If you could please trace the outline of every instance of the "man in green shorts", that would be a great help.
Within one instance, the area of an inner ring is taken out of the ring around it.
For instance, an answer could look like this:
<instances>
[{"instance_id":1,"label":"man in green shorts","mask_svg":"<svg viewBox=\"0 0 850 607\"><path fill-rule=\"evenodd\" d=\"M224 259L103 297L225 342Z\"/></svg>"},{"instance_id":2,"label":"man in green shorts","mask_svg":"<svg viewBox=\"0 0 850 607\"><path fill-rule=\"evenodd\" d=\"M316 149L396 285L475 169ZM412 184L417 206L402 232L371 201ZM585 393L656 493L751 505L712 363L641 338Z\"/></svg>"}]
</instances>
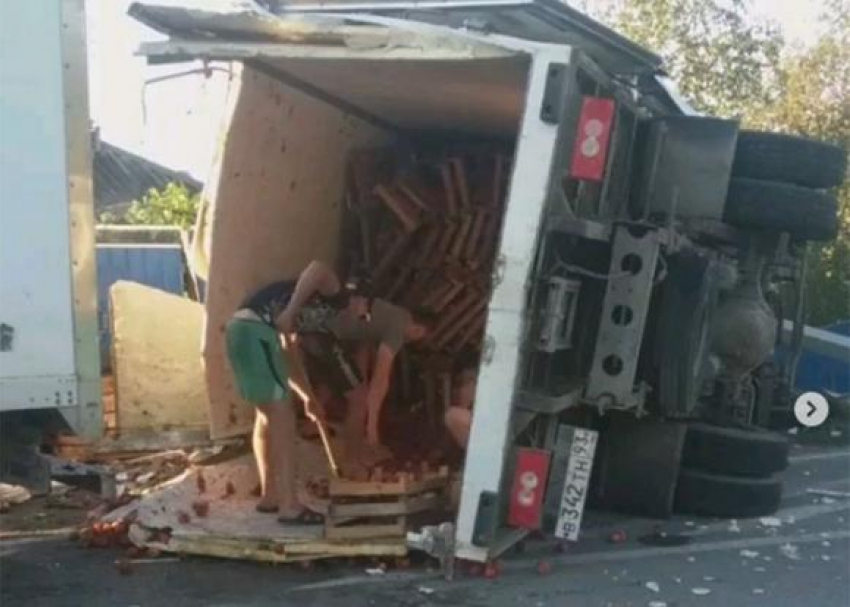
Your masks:
<instances>
[{"instance_id":1,"label":"man in green shorts","mask_svg":"<svg viewBox=\"0 0 850 607\"><path fill-rule=\"evenodd\" d=\"M312 394L307 378L299 374L300 350L295 347L289 334L279 330L275 321L290 307L300 309L302 317L298 324L304 329L322 325L322 317L334 315L346 305L346 297L334 273L315 261L295 280L272 283L246 299L228 323L226 330L228 356L240 396L256 406L252 445L257 464L262 496L256 510L263 512L279 512L281 522L312 523L318 521L297 498L295 471L296 418L289 387L294 384L302 395ZM324 415L320 403L312 402L307 398L304 404L308 417Z\"/></svg>"},{"instance_id":2,"label":"man in green shorts","mask_svg":"<svg viewBox=\"0 0 850 607\"><path fill-rule=\"evenodd\" d=\"M378 418L387 392L393 359L404 342L418 340L425 336L427 329L406 311L383 300L374 300L346 290L333 270L323 263L314 261L302 272L297 281L282 281L267 286L248 298L227 325L228 354L241 396L258 407L252 441L261 483L262 498L256 509L265 512L279 512L281 522L314 522L315 518L297 498L295 488L295 416L288 389L293 385L305 401L307 416L323 416L322 405L309 399L313 392L305 368L340 395L344 395L349 404L346 432L348 442L356 444L365 430L369 444L378 445ZM374 346L377 351L370 380L363 382L364 369L357 361L355 353L361 346Z\"/></svg>"}]
</instances>

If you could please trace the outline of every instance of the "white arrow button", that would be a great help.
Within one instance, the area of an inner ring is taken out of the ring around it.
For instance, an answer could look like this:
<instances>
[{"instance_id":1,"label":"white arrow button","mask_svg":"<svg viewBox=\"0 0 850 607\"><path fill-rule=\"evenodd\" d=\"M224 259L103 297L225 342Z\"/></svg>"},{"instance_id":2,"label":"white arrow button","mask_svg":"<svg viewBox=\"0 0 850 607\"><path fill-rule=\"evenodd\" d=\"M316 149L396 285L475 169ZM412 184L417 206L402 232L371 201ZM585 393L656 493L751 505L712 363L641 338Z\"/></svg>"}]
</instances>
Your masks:
<instances>
[{"instance_id":1,"label":"white arrow button","mask_svg":"<svg viewBox=\"0 0 850 607\"><path fill-rule=\"evenodd\" d=\"M809 427L817 427L824 423L828 417L829 413L829 405L825 397L819 393L815 392L806 392L799 396L795 403L794 408L795 417L800 424Z\"/></svg>"}]
</instances>

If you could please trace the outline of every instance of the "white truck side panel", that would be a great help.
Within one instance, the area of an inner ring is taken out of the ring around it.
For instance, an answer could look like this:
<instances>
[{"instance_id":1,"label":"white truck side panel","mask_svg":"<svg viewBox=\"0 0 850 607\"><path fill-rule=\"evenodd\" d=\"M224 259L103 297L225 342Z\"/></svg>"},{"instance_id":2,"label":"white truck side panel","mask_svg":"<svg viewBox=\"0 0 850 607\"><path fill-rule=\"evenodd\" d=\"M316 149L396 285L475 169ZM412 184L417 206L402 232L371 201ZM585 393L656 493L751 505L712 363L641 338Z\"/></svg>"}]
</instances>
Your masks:
<instances>
[{"instance_id":1,"label":"white truck side panel","mask_svg":"<svg viewBox=\"0 0 850 607\"><path fill-rule=\"evenodd\" d=\"M3 91L0 100L0 211L3 235L0 239L0 277L0 321L12 328L11 348L0 355L0 376L4 381L31 376L74 375L73 331L67 189L59 2L5 2L0 4L0 80Z\"/></svg>"},{"instance_id":2,"label":"white truck side panel","mask_svg":"<svg viewBox=\"0 0 850 607\"><path fill-rule=\"evenodd\" d=\"M510 443L508 436L520 364L521 348L525 326L525 304L539 232L540 219L548 194L553 161L557 153L558 125L542 122L540 115L551 63L569 64L570 48L553 46L551 50L533 53L526 96L526 105L517 142L515 161L494 275L494 288L489 304L485 341L476 392L476 413L472 419L456 533L456 553L458 557L484 562L489 556L489 547L476 545L474 538L477 515L482 492L499 494L503 483L504 463Z\"/></svg>"},{"instance_id":3,"label":"white truck side panel","mask_svg":"<svg viewBox=\"0 0 850 607\"><path fill-rule=\"evenodd\" d=\"M4 339L0 340L0 410L59 407L72 425L88 434L98 432L100 419L96 335L87 317L94 319L94 268L88 110L86 88L84 19L81 0L35 2L20 0L0 2L0 318ZM81 381L87 384L81 396Z\"/></svg>"}]
</instances>

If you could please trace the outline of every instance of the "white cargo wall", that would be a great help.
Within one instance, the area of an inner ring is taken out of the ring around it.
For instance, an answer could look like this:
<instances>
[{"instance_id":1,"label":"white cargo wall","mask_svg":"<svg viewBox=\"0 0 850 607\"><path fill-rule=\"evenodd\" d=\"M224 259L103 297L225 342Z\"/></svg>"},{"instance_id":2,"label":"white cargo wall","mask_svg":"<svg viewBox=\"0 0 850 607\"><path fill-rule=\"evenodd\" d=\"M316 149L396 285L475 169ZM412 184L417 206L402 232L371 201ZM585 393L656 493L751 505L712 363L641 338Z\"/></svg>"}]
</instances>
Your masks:
<instances>
[{"instance_id":1,"label":"white cargo wall","mask_svg":"<svg viewBox=\"0 0 850 607\"><path fill-rule=\"evenodd\" d=\"M209 254L209 274L205 339L203 351L210 401L211 433L214 439L247 432L253 421L253 409L238 398L226 357L224 337L225 324L244 298L269 282L295 277L312 258L334 262L337 256L347 159L351 149L390 143L393 135L251 68L243 67L238 74L221 144L221 151L203 197L212 203L207 214L211 227L205 247Z\"/></svg>"},{"instance_id":2,"label":"white cargo wall","mask_svg":"<svg viewBox=\"0 0 850 607\"><path fill-rule=\"evenodd\" d=\"M0 208L0 406L0 410L59 407L77 429L90 435L100 431L99 362L97 349L93 222L83 2L32 2L21 0L0 2Z\"/></svg>"}]
</instances>

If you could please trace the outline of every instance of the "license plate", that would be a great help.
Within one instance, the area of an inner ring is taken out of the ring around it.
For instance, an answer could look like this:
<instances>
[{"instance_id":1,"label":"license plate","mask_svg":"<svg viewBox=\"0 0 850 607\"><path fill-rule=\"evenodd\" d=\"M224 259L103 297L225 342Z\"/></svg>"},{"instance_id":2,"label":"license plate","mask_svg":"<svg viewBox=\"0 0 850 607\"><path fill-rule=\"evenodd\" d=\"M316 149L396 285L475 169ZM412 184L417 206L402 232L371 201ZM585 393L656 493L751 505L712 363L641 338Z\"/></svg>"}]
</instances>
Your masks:
<instances>
[{"instance_id":1,"label":"license plate","mask_svg":"<svg viewBox=\"0 0 850 607\"><path fill-rule=\"evenodd\" d=\"M556 537L573 541L577 541L578 537L590 480L594 457L598 439L597 431L576 428L574 432L570 448L568 465L563 488L555 531Z\"/></svg>"}]
</instances>

